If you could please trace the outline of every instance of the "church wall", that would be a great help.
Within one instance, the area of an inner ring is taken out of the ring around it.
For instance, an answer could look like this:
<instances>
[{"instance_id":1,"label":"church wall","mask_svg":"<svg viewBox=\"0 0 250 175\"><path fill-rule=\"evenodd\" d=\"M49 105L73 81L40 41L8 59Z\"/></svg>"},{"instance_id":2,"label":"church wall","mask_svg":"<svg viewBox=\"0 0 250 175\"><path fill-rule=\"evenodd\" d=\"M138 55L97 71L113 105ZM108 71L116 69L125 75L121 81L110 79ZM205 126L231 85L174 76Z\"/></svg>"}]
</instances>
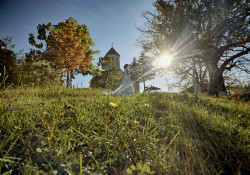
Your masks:
<instances>
[{"instance_id":1,"label":"church wall","mask_svg":"<svg viewBox=\"0 0 250 175\"><path fill-rule=\"evenodd\" d=\"M116 58L118 59L118 68L120 68L120 57Z\"/></svg>"},{"instance_id":2,"label":"church wall","mask_svg":"<svg viewBox=\"0 0 250 175\"><path fill-rule=\"evenodd\" d=\"M118 87L122 85L123 81L123 80L125 76L124 72L121 70L120 63L120 56L116 54L107 54L109 55L105 55L107 56L111 58L112 58L112 62L107 65L107 70L112 69L110 68L115 68L115 70L119 70L121 74L121 79L119 83L117 83L119 84L112 87L105 87L108 89L112 89L114 90L118 88ZM139 82L135 82L133 85L134 88L136 92L140 92L140 87Z\"/></svg>"},{"instance_id":3,"label":"church wall","mask_svg":"<svg viewBox=\"0 0 250 175\"><path fill-rule=\"evenodd\" d=\"M112 57L112 63L113 61L112 68L118 69L117 68L117 63L116 65L117 61L117 58L116 57Z\"/></svg>"},{"instance_id":4,"label":"church wall","mask_svg":"<svg viewBox=\"0 0 250 175\"><path fill-rule=\"evenodd\" d=\"M107 65L107 69L115 68L116 70L120 69L120 62L119 64L120 59L118 55L112 54L111 54L107 55L107 56L113 59L110 59L113 61Z\"/></svg>"}]
</instances>

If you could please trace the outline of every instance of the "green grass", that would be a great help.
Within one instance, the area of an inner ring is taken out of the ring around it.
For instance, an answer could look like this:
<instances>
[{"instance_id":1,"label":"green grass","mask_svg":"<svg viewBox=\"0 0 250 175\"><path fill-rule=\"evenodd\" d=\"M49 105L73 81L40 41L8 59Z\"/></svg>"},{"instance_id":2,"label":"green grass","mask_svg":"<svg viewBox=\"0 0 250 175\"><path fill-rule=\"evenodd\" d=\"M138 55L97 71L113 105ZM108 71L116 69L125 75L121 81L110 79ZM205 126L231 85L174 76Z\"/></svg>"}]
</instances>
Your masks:
<instances>
[{"instance_id":1,"label":"green grass","mask_svg":"<svg viewBox=\"0 0 250 175\"><path fill-rule=\"evenodd\" d=\"M13 174L17 173L26 174L99 174L125 174L130 173L139 174L249 174L250 150L249 141L250 137L249 122L250 124L249 102L238 101L225 98L215 98L203 95L197 103L190 94L175 94L165 93L141 94L137 96L127 97L104 96L99 90L79 89L72 90L59 87L44 88L8 89L0 94L0 174ZM14 93L18 94L20 98L15 101L20 107L20 100L23 96L23 111L7 111L5 105L11 102L5 98ZM110 106L110 101L118 105L115 107Z\"/></svg>"}]
</instances>

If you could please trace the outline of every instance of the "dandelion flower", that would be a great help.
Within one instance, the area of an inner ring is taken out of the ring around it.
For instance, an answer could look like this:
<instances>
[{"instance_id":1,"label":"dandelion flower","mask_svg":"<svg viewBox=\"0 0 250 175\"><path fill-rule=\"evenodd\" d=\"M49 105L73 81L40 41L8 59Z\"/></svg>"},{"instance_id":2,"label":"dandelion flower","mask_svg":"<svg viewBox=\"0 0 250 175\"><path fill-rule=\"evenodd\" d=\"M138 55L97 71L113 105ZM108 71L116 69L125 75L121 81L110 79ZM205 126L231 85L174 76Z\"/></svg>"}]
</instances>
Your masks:
<instances>
[{"instance_id":1,"label":"dandelion flower","mask_svg":"<svg viewBox=\"0 0 250 175\"><path fill-rule=\"evenodd\" d=\"M36 150L37 152L41 153L42 152L41 148L38 147Z\"/></svg>"},{"instance_id":2,"label":"dandelion flower","mask_svg":"<svg viewBox=\"0 0 250 175\"><path fill-rule=\"evenodd\" d=\"M136 126L137 124L137 127L142 127L139 121L134 120L133 122Z\"/></svg>"},{"instance_id":3,"label":"dandelion flower","mask_svg":"<svg viewBox=\"0 0 250 175\"><path fill-rule=\"evenodd\" d=\"M134 121L133 120L134 124L138 124L140 122L135 120Z\"/></svg>"},{"instance_id":4,"label":"dandelion flower","mask_svg":"<svg viewBox=\"0 0 250 175\"><path fill-rule=\"evenodd\" d=\"M144 105L146 109L147 108L149 107L149 104L146 104Z\"/></svg>"},{"instance_id":5,"label":"dandelion flower","mask_svg":"<svg viewBox=\"0 0 250 175\"><path fill-rule=\"evenodd\" d=\"M118 105L112 102L110 102L109 105L114 108Z\"/></svg>"}]
</instances>

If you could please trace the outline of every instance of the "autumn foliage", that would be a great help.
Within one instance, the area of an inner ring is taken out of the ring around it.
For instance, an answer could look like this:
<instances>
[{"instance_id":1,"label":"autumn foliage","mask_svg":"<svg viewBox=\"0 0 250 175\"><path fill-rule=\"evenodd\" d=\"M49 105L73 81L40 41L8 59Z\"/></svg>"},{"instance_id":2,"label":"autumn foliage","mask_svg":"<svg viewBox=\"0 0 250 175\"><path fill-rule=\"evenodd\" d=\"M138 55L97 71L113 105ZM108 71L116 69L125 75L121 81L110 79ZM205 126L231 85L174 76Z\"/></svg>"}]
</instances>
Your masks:
<instances>
[{"instance_id":1,"label":"autumn foliage","mask_svg":"<svg viewBox=\"0 0 250 175\"><path fill-rule=\"evenodd\" d=\"M67 87L69 87L69 82L70 80L69 75L72 75L72 72L75 70L81 69L81 71L88 71L90 65L93 59L93 54L97 52L93 50L89 47L95 45L95 44L89 35L90 35L87 26L83 24L83 25L78 24L76 20L72 18L68 18L65 22L61 22L56 25L52 25L49 23L46 25L38 25L38 32L39 34L37 38L45 41L46 45L46 50L43 55L43 59L49 61L54 68L59 72L67 75ZM43 44L37 44L34 40L34 36L30 33L30 43L40 49ZM49 32L47 36L46 34L47 30Z\"/></svg>"},{"instance_id":2,"label":"autumn foliage","mask_svg":"<svg viewBox=\"0 0 250 175\"><path fill-rule=\"evenodd\" d=\"M82 41L84 37L84 33L79 31L79 28L83 30L87 30L86 26L78 26L76 25L76 21L72 19L70 19L65 22L61 23L57 26L52 27L51 30L50 35L54 37L52 41L47 43L47 47L49 50L51 55L56 56L55 63L60 67L65 68L64 73L66 73L73 70L78 69L79 66L83 67L87 67L90 62L91 62L91 58L87 58L86 55L87 49L87 45L86 43Z\"/></svg>"}]
</instances>

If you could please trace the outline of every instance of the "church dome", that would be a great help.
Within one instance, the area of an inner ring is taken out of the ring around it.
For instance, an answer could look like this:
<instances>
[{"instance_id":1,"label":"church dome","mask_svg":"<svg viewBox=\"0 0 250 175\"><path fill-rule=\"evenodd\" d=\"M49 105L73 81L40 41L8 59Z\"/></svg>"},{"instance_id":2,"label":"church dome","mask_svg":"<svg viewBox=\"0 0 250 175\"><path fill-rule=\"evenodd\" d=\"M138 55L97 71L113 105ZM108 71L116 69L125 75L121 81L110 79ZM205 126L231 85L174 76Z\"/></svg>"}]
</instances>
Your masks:
<instances>
[{"instance_id":1,"label":"church dome","mask_svg":"<svg viewBox=\"0 0 250 175\"><path fill-rule=\"evenodd\" d=\"M112 54L114 54L120 56L114 48L112 47L107 53L105 56Z\"/></svg>"}]
</instances>

